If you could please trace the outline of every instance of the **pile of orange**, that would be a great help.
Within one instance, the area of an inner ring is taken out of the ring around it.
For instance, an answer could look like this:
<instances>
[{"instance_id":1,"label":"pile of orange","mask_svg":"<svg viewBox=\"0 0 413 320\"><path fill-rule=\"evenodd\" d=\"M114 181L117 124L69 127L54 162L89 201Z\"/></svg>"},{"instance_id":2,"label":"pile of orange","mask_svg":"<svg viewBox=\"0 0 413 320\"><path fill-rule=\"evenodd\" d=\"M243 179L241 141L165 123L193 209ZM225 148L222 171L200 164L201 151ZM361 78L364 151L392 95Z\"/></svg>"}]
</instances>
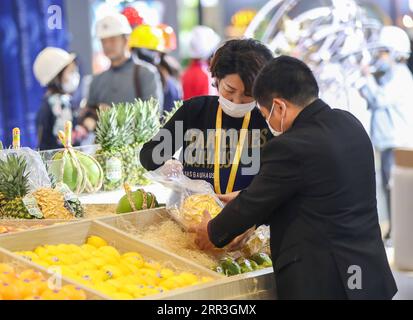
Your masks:
<instances>
[{"instance_id":1,"label":"pile of orange","mask_svg":"<svg viewBox=\"0 0 413 320\"><path fill-rule=\"evenodd\" d=\"M84 291L76 286L70 285L64 286L58 290L50 288L46 279L40 272L30 269L25 270L19 273L9 264L0 263L0 300L86 300L86 295Z\"/></svg>"}]
</instances>

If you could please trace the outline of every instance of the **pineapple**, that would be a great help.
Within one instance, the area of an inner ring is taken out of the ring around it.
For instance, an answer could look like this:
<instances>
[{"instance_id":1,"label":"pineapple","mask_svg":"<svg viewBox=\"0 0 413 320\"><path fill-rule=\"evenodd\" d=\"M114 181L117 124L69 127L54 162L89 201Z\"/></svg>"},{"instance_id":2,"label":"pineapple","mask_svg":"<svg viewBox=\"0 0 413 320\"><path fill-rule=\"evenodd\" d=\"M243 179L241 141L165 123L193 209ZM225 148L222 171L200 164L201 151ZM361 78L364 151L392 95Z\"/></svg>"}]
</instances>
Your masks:
<instances>
[{"instance_id":1,"label":"pineapple","mask_svg":"<svg viewBox=\"0 0 413 320\"><path fill-rule=\"evenodd\" d=\"M104 173L104 190L109 191L119 189L122 184L122 164L120 150L123 146L121 130L118 125L118 118L116 108L111 108L109 109L100 109L98 112L98 121L96 131L96 143L101 145L101 150L97 151L96 159L100 164Z\"/></svg>"},{"instance_id":2,"label":"pineapple","mask_svg":"<svg viewBox=\"0 0 413 320\"><path fill-rule=\"evenodd\" d=\"M24 157L12 154L7 156L6 160L0 160L0 190L1 198L0 202L2 205L2 215L6 217L13 218L30 219L31 216L24 205L22 199L29 193L29 173L27 173L27 164Z\"/></svg>"}]
</instances>

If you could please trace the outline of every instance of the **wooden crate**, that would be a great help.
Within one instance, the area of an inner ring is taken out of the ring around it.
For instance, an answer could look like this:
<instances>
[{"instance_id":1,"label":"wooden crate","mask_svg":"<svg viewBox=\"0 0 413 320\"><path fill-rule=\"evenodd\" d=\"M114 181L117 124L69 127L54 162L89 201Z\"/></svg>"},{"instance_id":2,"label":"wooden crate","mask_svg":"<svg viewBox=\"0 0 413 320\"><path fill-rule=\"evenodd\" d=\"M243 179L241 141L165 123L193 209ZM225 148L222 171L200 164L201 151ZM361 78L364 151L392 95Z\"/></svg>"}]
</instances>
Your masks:
<instances>
[{"instance_id":1,"label":"wooden crate","mask_svg":"<svg viewBox=\"0 0 413 320\"><path fill-rule=\"evenodd\" d=\"M21 272L26 269L32 269L39 272L43 275L45 279L49 279L52 275L52 273L42 267L32 263L29 261L19 256L13 254L2 248L0 248L0 263L5 263L9 264L13 266L17 272ZM70 280L62 277L62 286L67 285L75 285L81 288L86 294L88 300L103 300L108 298L93 290L85 287Z\"/></svg>"},{"instance_id":2,"label":"wooden crate","mask_svg":"<svg viewBox=\"0 0 413 320\"><path fill-rule=\"evenodd\" d=\"M262 270L223 279L207 284L200 288L185 288L164 295L159 299L166 300L276 300L274 275L272 268Z\"/></svg>"},{"instance_id":3,"label":"wooden crate","mask_svg":"<svg viewBox=\"0 0 413 320\"><path fill-rule=\"evenodd\" d=\"M0 236L5 234L18 232L22 232L27 231L33 229L41 229L49 226L61 224L70 222L70 220L55 220L51 219L35 220L27 220L7 219L0 219ZM1 227L10 228L17 228L21 229L21 230L2 233L3 228Z\"/></svg>"},{"instance_id":4,"label":"wooden crate","mask_svg":"<svg viewBox=\"0 0 413 320\"><path fill-rule=\"evenodd\" d=\"M146 260L159 262L159 263L177 271L182 272L186 271L201 276L209 277L215 280L223 279L224 277L212 271L160 248L155 247L135 239L127 234L110 226L97 221L88 220L59 226L53 226L40 230L32 230L16 234L10 234L0 237L0 246L12 253L18 251L30 251L41 245L47 245L70 244L81 245L85 243L87 238L92 235L98 236L104 239L111 245L118 249L120 253L135 251L140 253ZM161 299L165 293L155 296L151 296L150 299ZM204 287L206 284L190 287L196 289ZM102 294L101 297L109 298ZM40 269L45 269L39 266Z\"/></svg>"}]
</instances>

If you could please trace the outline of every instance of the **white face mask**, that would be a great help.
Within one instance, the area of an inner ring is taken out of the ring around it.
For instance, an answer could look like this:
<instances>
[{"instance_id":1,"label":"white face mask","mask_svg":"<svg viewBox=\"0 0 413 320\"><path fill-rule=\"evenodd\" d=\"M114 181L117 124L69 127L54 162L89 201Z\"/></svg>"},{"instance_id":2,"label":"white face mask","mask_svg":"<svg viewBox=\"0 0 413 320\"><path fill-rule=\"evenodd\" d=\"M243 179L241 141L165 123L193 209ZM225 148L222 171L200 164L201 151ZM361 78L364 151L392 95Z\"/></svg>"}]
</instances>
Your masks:
<instances>
[{"instance_id":1,"label":"white face mask","mask_svg":"<svg viewBox=\"0 0 413 320\"><path fill-rule=\"evenodd\" d=\"M62 84L62 88L65 93L73 93L78 89L80 82L80 76L79 72L73 72L69 79Z\"/></svg>"},{"instance_id":2,"label":"white face mask","mask_svg":"<svg viewBox=\"0 0 413 320\"><path fill-rule=\"evenodd\" d=\"M230 101L222 96L220 96L219 101L220 104L224 112L228 115L234 118L242 118L249 112L253 110L256 106L256 102L254 101L250 103L244 104L236 104Z\"/></svg>"},{"instance_id":3,"label":"white face mask","mask_svg":"<svg viewBox=\"0 0 413 320\"><path fill-rule=\"evenodd\" d=\"M272 127L269 120L270 120L271 117L274 109L275 108L275 104L273 104L272 107L269 117L266 120L268 126L272 134L276 137L282 135L283 133L284 117L281 120L281 131L278 131L272 128Z\"/></svg>"}]
</instances>

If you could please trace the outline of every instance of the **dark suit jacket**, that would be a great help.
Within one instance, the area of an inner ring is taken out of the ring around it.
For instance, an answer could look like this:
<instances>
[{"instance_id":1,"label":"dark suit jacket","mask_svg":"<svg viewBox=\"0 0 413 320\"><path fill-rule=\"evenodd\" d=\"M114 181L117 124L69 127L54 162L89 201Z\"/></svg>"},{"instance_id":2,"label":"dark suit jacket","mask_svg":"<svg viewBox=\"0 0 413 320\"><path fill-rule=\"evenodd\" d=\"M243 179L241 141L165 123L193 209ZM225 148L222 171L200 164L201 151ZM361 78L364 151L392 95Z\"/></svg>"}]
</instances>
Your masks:
<instances>
[{"instance_id":1,"label":"dark suit jacket","mask_svg":"<svg viewBox=\"0 0 413 320\"><path fill-rule=\"evenodd\" d=\"M390 299L398 291L387 260L378 222L376 195L374 155L371 142L361 123L351 114L342 110L332 109L321 100L317 100L301 112L290 129L282 135L271 140L264 148L261 160L261 169L249 187L223 209L222 213L208 224L208 230L211 241L218 247L226 245L235 237L255 225L269 224L271 228L271 246L278 297L282 299Z\"/></svg>"}]
</instances>

